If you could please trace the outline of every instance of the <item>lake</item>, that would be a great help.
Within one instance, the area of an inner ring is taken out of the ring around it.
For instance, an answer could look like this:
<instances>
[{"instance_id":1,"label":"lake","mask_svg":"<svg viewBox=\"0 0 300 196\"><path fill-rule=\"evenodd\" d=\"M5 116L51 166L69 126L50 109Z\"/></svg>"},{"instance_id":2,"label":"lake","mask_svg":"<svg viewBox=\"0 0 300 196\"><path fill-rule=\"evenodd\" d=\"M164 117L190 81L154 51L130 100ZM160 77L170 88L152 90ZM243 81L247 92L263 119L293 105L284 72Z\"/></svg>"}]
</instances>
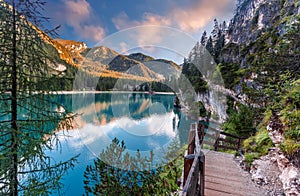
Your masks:
<instances>
[{"instance_id":1,"label":"lake","mask_svg":"<svg viewBox=\"0 0 300 196\"><path fill-rule=\"evenodd\" d=\"M87 93L65 94L55 95L55 99L64 106L61 108L57 108L58 111L63 110L68 110L80 114L79 128L73 130L57 132L61 143L61 149L46 153L53 157L56 161L65 160L79 154L77 165L65 175L62 181L64 185L63 189L53 195L63 194L61 195L80 195L84 194L83 175L87 165L91 165L100 152L108 146L114 138L125 142L127 152L134 155L138 149L143 156L149 156L150 151L154 151L154 159L156 164L161 163L163 156L172 142L177 141L180 146L185 145L188 139L189 126L193 121L188 118L185 114L173 106L175 96L171 94L154 94L152 95L144 93L122 93Z\"/></svg>"}]
</instances>

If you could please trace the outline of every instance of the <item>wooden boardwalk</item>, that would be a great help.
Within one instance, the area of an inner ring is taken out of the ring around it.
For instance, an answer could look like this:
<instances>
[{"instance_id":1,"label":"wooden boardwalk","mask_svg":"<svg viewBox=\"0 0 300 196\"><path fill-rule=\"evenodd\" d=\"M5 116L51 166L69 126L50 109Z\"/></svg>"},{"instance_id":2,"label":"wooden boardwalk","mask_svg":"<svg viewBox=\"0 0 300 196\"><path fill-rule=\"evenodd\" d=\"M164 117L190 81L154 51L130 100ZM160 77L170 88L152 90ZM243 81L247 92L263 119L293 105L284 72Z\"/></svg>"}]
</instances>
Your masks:
<instances>
[{"instance_id":1,"label":"wooden boardwalk","mask_svg":"<svg viewBox=\"0 0 300 196\"><path fill-rule=\"evenodd\" d=\"M240 167L234 159L234 155L226 153L218 152L216 150L223 149L240 150L242 138L218 130L214 128L209 127L202 122L191 124L189 135L188 146L184 160L183 179L181 195L184 196L192 196L196 195L203 196L203 195L210 196L226 196L230 195L243 196L261 196L268 195L264 189L260 188L252 182L249 174ZM201 149L201 144L210 144L216 151ZM210 142L209 139L213 139ZM223 137L219 136L223 135Z\"/></svg>"},{"instance_id":2,"label":"wooden boardwalk","mask_svg":"<svg viewBox=\"0 0 300 196\"><path fill-rule=\"evenodd\" d=\"M268 195L264 191L256 186L251 180L249 174L241 169L235 161L233 155L214 151L204 151L205 157L205 188L204 195L209 196L225 196L229 195L248 196L261 196Z\"/></svg>"}]
</instances>

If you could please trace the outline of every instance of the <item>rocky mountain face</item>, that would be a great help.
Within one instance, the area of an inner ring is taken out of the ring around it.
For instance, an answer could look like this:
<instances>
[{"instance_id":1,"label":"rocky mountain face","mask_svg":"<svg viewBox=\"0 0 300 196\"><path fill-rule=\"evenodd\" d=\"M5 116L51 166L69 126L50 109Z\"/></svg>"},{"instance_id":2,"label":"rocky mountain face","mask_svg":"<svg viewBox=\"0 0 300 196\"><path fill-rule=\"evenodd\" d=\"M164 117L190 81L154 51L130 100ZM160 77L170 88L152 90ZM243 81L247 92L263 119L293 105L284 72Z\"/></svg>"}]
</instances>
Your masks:
<instances>
[{"instance_id":1,"label":"rocky mountain face","mask_svg":"<svg viewBox=\"0 0 300 196\"><path fill-rule=\"evenodd\" d=\"M171 61L166 60L156 59L141 53L137 53L126 55L119 54L115 51L108 48L104 46L100 46L94 48L88 49L82 52L84 59L82 68L89 71L92 74L99 73L103 72L112 73L112 77L118 76L116 77L126 78L130 77L133 79L148 81L158 81L166 79L168 75L164 71L166 67L170 66L177 72L179 72L181 68L178 65ZM120 76L124 74L124 77ZM175 74L174 72L170 74ZM156 67L154 65L155 63Z\"/></svg>"},{"instance_id":2,"label":"rocky mountain face","mask_svg":"<svg viewBox=\"0 0 300 196\"><path fill-rule=\"evenodd\" d=\"M254 131L245 144L245 160L252 163L250 169L253 178L256 182L269 190L271 194L300 195L299 168L300 163L298 158L300 150L299 123L299 105L300 101L299 87L300 64L299 60L300 48L300 2L296 0L239 0L234 17L224 31L219 31L219 36L215 37L215 43L210 44L208 38L205 45L214 57L223 78L225 87L236 94L232 95L242 100L257 114L253 121ZM228 122L225 126L225 131L235 131L234 127L241 122L235 119L239 114L243 104L235 99L231 105ZM217 45L224 41L224 45ZM280 125L274 128L273 124ZM239 130L234 133L239 134ZM249 111L248 116L252 115Z\"/></svg>"},{"instance_id":3,"label":"rocky mountain face","mask_svg":"<svg viewBox=\"0 0 300 196\"><path fill-rule=\"evenodd\" d=\"M295 23L297 20L295 16L299 16L300 10L300 5L299 1L295 0L239 0L237 5L236 12L233 18L230 22L225 34L226 45L225 48L232 48L232 50L223 50L222 55L218 58L223 58L224 61L233 60L233 61L241 59L242 55L239 51L231 51L234 49L232 47L236 45L249 46L248 51L254 52L255 48L251 48L251 45L265 35L266 33L271 32L277 37L282 36L287 33L287 27ZM227 59L226 56L231 56L231 59ZM264 40L270 42L272 40ZM241 60L245 61L245 58ZM243 63L241 66L245 66ZM235 50L242 49L240 48Z\"/></svg>"},{"instance_id":4,"label":"rocky mountain face","mask_svg":"<svg viewBox=\"0 0 300 196\"><path fill-rule=\"evenodd\" d=\"M260 37L266 31L271 28L276 31L279 35L283 35L286 31L285 26L289 23L294 21L290 21L285 17L290 17L298 15L300 11L299 2L292 0L239 0L237 6L235 15L230 24L228 30L227 38L229 42L238 43L238 44L245 43L249 44L252 41L254 41Z\"/></svg>"},{"instance_id":5,"label":"rocky mountain face","mask_svg":"<svg viewBox=\"0 0 300 196\"><path fill-rule=\"evenodd\" d=\"M128 55L123 55L119 54L115 51L104 46L99 46L92 48L88 48L84 42L79 42L71 40L53 39L48 35L37 27L33 25L31 25L39 34L44 41L49 45L48 51L59 61L55 64L51 63L51 65L56 71L60 71L62 76L67 74L65 73L70 66L80 70L94 77L104 77L119 78L146 81L161 81L171 76L169 75L178 75L178 73L181 69L181 67L175 63L171 61L163 59L155 59L141 53L136 53ZM174 71L165 72L166 67L171 67Z\"/></svg>"},{"instance_id":6,"label":"rocky mountain face","mask_svg":"<svg viewBox=\"0 0 300 196\"><path fill-rule=\"evenodd\" d=\"M238 0L236 10L233 18L229 24L214 21L214 28L210 35L205 32L184 63L183 70L189 73L189 78L200 83L202 78L209 84L214 81L219 70L224 82L221 92L227 96L227 104L226 117L223 130L230 133L249 137L244 143L244 149L245 153L244 160L249 166L253 179L269 191L271 195L300 195L299 171L300 135L299 129L300 93L299 89L300 63L300 0ZM194 74L193 66L202 65L204 60L202 46L214 59L205 63L214 62L216 72L207 75L207 71L199 69L202 74ZM212 113L217 111L213 104L221 105L210 99L215 89L198 94L198 100L202 101ZM275 124L281 126L275 128L271 126Z\"/></svg>"},{"instance_id":7,"label":"rocky mountain face","mask_svg":"<svg viewBox=\"0 0 300 196\"><path fill-rule=\"evenodd\" d=\"M241 84L246 84L247 87L258 89L263 87L262 82L257 80L260 76L263 78L276 72L282 72L277 70L285 67L281 66L262 65L262 61L266 62L272 58L264 59L263 54L267 57L274 56L281 50L283 45L288 43L282 43L288 39L289 33L294 26L299 23L300 5L299 1L293 0L239 0L234 17L224 29L217 28L218 35L215 42L211 44L208 39L205 43L207 50L214 56L220 70L221 70L224 81L226 87L235 91L237 95L244 96L245 95ZM287 62L285 69L290 68L291 70L295 69ZM263 103L262 99L257 101ZM211 37L215 37L212 33ZM214 31L217 31L215 26Z\"/></svg>"}]
</instances>

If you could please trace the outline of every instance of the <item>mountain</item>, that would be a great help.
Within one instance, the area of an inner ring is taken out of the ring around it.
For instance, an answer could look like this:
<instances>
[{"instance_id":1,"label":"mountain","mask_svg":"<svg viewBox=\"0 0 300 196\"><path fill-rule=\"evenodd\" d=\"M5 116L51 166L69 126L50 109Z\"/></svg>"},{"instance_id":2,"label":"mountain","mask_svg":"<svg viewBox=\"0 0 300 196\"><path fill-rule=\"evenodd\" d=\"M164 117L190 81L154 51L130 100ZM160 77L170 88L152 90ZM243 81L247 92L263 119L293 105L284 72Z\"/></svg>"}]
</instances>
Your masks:
<instances>
[{"instance_id":1,"label":"mountain","mask_svg":"<svg viewBox=\"0 0 300 196\"><path fill-rule=\"evenodd\" d=\"M286 26L291 22L290 19L299 14L299 2L292 0L268 0L270 1L262 0L239 0L237 5L236 12L229 26L227 35L229 42L238 43L249 43L256 40L263 34L269 30L267 29L272 29L277 32L279 36L280 36L286 33Z\"/></svg>"},{"instance_id":2,"label":"mountain","mask_svg":"<svg viewBox=\"0 0 300 196\"><path fill-rule=\"evenodd\" d=\"M81 54L84 58L84 62L82 63L81 68L87 71L93 75L97 75L101 72L102 76L109 77L109 73L111 73L111 77L118 78L130 78L139 80L150 81L159 81L165 79L165 74L160 72L168 65L173 67L177 72L180 71L180 66L171 61L165 60L157 60L149 56L145 55L141 53L136 53L128 55L123 55L119 54L115 51L104 46L97 46L99 47L89 48L83 51ZM153 64L155 64L161 68L153 68Z\"/></svg>"},{"instance_id":3,"label":"mountain","mask_svg":"<svg viewBox=\"0 0 300 196\"><path fill-rule=\"evenodd\" d=\"M63 59L67 59L63 56L66 55L67 55L71 57L73 59L70 59L73 65L80 65L84 60L84 58L81 53L87 49L87 47L85 43L83 42L79 42L71 40L69 40L55 39L56 45L60 44L60 45L64 47L64 49L62 50L58 50L59 54L61 54L61 56L59 56Z\"/></svg>"},{"instance_id":4,"label":"mountain","mask_svg":"<svg viewBox=\"0 0 300 196\"><path fill-rule=\"evenodd\" d=\"M130 74L144 77L149 78L158 79L163 79L163 77L157 73L156 73L148 68L143 62L129 58L129 57L122 55L118 55L108 64L108 68L106 69L121 72L125 72Z\"/></svg>"},{"instance_id":5,"label":"mountain","mask_svg":"<svg viewBox=\"0 0 300 196\"><path fill-rule=\"evenodd\" d=\"M246 169L250 170L253 180L269 191L270 195L299 195L300 179L300 133L299 129L300 95L299 89L300 85L300 4L299 0L239 0L233 18L228 25L219 25L217 19L210 37L204 33L201 39L192 50L190 55L183 64L183 72L189 73L189 78L196 80L203 78L200 74L193 74L193 66L197 66L202 53L201 46L205 47L216 63L216 70L220 71L224 84L220 91L227 96L227 109L222 108L227 114L226 120L222 128L226 132L249 138L244 141L244 164ZM213 108L218 105L210 100L215 86L211 86L210 92L202 92L199 97L203 97L204 104L209 104ZM203 79L210 79L209 76Z\"/></svg>"},{"instance_id":6,"label":"mountain","mask_svg":"<svg viewBox=\"0 0 300 196\"><path fill-rule=\"evenodd\" d=\"M227 24L224 22L219 24L217 20L214 20L214 27L209 38L205 31L200 40L193 49L185 63L193 62L199 65L199 56L201 56L201 46L205 47L207 51L211 54L214 60L217 65L217 69L221 71L225 87L235 92L237 96L251 96L251 93L247 95L245 87L261 88L265 85L259 79L273 74L277 77L287 69L298 75L299 61L287 62L285 57L291 57L292 54L288 54L287 48L283 51L283 47L293 48L298 50L297 34L296 29L299 24L300 6L299 1L291 0L239 0L232 20ZM255 99L258 103L263 104L262 100ZM287 54L276 55L280 51Z\"/></svg>"},{"instance_id":7,"label":"mountain","mask_svg":"<svg viewBox=\"0 0 300 196\"><path fill-rule=\"evenodd\" d=\"M151 61L155 60L155 59L151 57L141 53L132 53L134 54L127 55L127 57L133 60L135 60L141 62Z\"/></svg>"}]
</instances>

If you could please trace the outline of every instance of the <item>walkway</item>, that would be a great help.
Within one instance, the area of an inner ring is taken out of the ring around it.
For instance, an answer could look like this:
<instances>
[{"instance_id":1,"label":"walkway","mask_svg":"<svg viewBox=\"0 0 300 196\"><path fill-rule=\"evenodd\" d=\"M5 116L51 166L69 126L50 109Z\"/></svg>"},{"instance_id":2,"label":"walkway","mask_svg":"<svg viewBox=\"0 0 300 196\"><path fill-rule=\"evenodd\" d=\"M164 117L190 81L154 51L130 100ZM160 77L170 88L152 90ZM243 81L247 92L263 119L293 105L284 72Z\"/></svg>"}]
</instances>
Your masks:
<instances>
[{"instance_id":1,"label":"walkway","mask_svg":"<svg viewBox=\"0 0 300 196\"><path fill-rule=\"evenodd\" d=\"M233 155L219 152L211 151L205 151L205 196L225 196L229 195L250 196L263 196L267 194L255 185L251 180L249 174L241 169L235 161Z\"/></svg>"}]
</instances>

